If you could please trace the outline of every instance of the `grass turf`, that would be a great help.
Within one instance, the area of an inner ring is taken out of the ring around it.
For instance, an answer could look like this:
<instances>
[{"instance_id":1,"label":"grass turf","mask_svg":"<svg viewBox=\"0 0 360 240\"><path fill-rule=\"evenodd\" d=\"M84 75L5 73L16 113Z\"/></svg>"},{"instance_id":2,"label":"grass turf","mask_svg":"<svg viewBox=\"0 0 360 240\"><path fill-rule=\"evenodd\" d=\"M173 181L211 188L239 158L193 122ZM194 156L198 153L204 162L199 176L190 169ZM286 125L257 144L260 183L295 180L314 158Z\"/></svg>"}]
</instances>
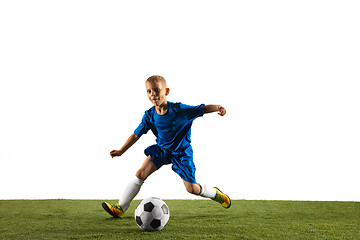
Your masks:
<instances>
[{"instance_id":1,"label":"grass turf","mask_svg":"<svg viewBox=\"0 0 360 240\"><path fill-rule=\"evenodd\" d=\"M158 232L144 232L137 226L133 216L135 208L140 201L133 201L124 219L114 219L102 209L100 200L0 200L0 239L360 239L360 202L320 202L298 201L261 201L233 200L231 209L224 209L218 204L209 200L165 200L170 209L170 219L166 227Z\"/></svg>"}]
</instances>

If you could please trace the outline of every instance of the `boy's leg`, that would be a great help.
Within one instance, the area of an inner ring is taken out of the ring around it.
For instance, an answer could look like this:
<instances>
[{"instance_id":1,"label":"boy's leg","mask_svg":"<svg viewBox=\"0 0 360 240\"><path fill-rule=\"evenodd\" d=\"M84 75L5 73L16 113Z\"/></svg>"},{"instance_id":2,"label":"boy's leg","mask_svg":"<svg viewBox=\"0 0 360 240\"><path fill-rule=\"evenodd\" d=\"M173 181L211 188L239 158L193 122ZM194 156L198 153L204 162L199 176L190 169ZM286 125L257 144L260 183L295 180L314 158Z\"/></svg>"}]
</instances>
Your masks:
<instances>
[{"instance_id":1,"label":"boy's leg","mask_svg":"<svg viewBox=\"0 0 360 240\"><path fill-rule=\"evenodd\" d=\"M214 199L216 195L216 190L213 188L209 188L205 186L207 185L202 185L195 183L191 183L184 180L183 180L185 187L188 192L192 194L201 196L207 198Z\"/></svg>"},{"instance_id":2,"label":"boy's leg","mask_svg":"<svg viewBox=\"0 0 360 240\"><path fill-rule=\"evenodd\" d=\"M120 199L118 204L109 204L105 202L102 205L105 210L111 215L115 217L119 217L122 218L125 212L128 208L129 207L131 202L140 190L142 185L149 175L150 176L154 171L158 170L157 169L152 161L150 156L145 159L145 160L143 164L139 170L137 171L136 176L128 185L125 189L121 198Z\"/></svg>"},{"instance_id":3,"label":"boy's leg","mask_svg":"<svg viewBox=\"0 0 360 240\"><path fill-rule=\"evenodd\" d=\"M136 172L136 175L132 182L130 182L124 191L123 195L122 196L119 201L119 205L123 211L124 212L127 210L130 205L131 202L135 197L140 190L141 187L144 182L151 174L157 170L157 169L153 162L152 161L150 156L145 159L145 160L143 164L140 169Z\"/></svg>"},{"instance_id":4,"label":"boy's leg","mask_svg":"<svg viewBox=\"0 0 360 240\"><path fill-rule=\"evenodd\" d=\"M185 187L189 193L212 199L213 200L220 203L224 208L229 208L231 205L231 201L229 197L225 194L221 192L218 188L214 187L215 188L209 188L205 185L203 185L195 183L191 183L184 180L183 180Z\"/></svg>"},{"instance_id":5,"label":"boy's leg","mask_svg":"<svg viewBox=\"0 0 360 240\"><path fill-rule=\"evenodd\" d=\"M157 168L153 162L150 156L148 156L143 163L143 164L140 169L136 172L136 177L143 181L145 181L151 174L157 170Z\"/></svg>"},{"instance_id":6,"label":"boy's leg","mask_svg":"<svg viewBox=\"0 0 360 240\"><path fill-rule=\"evenodd\" d=\"M138 193L140 190L142 185L145 182L135 176L132 181L127 185L118 203L123 213L125 213L130 205L130 204L133 199Z\"/></svg>"}]
</instances>

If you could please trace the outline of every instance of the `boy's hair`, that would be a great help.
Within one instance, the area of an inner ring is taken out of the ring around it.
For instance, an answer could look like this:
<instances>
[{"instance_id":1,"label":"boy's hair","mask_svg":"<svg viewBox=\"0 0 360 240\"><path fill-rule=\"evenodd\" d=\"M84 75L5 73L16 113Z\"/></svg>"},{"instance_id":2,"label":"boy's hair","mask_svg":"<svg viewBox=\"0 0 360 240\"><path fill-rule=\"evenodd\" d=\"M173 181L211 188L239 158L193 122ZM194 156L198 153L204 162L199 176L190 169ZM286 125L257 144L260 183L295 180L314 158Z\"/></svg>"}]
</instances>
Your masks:
<instances>
[{"instance_id":1,"label":"boy's hair","mask_svg":"<svg viewBox=\"0 0 360 240\"><path fill-rule=\"evenodd\" d=\"M160 83L164 84L165 88L167 86L165 78L159 75L154 75L150 77L145 81L148 82L162 82Z\"/></svg>"}]
</instances>

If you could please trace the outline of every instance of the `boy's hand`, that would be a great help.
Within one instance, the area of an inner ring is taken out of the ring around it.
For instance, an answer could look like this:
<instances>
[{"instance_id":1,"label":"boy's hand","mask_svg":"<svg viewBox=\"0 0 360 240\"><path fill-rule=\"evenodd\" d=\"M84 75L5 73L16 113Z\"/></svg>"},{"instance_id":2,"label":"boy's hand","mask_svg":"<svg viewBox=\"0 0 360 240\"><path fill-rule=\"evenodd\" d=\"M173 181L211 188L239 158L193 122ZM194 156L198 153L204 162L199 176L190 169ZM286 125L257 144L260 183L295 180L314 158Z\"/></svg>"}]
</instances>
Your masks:
<instances>
[{"instance_id":1,"label":"boy's hand","mask_svg":"<svg viewBox=\"0 0 360 240\"><path fill-rule=\"evenodd\" d=\"M217 113L221 116L224 116L226 113L226 109L220 105L205 105L203 109L203 113L205 114L215 112L219 112Z\"/></svg>"},{"instance_id":2,"label":"boy's hand","mask_svg":"<svg viewBox=\"0 0 360 240\"><path fill-rule=\"evenodd\" d=\"M112 150L110 153L110 154L112 158L116 156L120 156L126 152L127 150L128 149L140 138L135 135L136 134L131 134L130 136L125 143L120 149L121 150Z\"/></svg>"},{"instance_id":3,"label":"boy's hand","mask_svg":"<svg viewBox=\"0 0 360 240\"><path fill-rule=\"evenodd\" d=\"M110 153L110 154L112 158L116 156L120 156L124 153L122 151L118 150L112 150Z\"/></svg>"},{"instance_id":4,"label":"boy's hand","mask_svg":"<svg viewBox=\"0 0 360 240\"><path fill-rule=\"evenodd\" d=\"M224 116L226 113L226 109L220 105L218 107L218 112L219 110L218 114L221 116Z\"/></svg>"}]
</instances>

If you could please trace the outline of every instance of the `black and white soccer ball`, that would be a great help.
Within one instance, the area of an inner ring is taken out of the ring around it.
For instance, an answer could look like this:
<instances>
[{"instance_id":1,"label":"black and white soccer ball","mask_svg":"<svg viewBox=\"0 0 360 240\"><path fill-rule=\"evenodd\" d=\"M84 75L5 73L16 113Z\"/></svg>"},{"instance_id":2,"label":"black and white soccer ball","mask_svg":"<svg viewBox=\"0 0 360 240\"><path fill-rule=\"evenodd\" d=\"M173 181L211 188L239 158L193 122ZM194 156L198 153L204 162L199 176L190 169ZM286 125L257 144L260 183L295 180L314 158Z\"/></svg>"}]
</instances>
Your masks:
<instances>
[{"instance_id":1,"label":"black and white soccer ball","mask_svg":"<svg viewBox=\"0 0 360 240\"><path fill-rule=\"evenodd\" d=\"M141 201L135 210L135 219L137 224L142 230L147 231L158 231L164 228L167 223L169 219L170 215L169 209L166 203L162 200L158 198L151 197L145 199Z\"/></svg>"}]
</instances>

